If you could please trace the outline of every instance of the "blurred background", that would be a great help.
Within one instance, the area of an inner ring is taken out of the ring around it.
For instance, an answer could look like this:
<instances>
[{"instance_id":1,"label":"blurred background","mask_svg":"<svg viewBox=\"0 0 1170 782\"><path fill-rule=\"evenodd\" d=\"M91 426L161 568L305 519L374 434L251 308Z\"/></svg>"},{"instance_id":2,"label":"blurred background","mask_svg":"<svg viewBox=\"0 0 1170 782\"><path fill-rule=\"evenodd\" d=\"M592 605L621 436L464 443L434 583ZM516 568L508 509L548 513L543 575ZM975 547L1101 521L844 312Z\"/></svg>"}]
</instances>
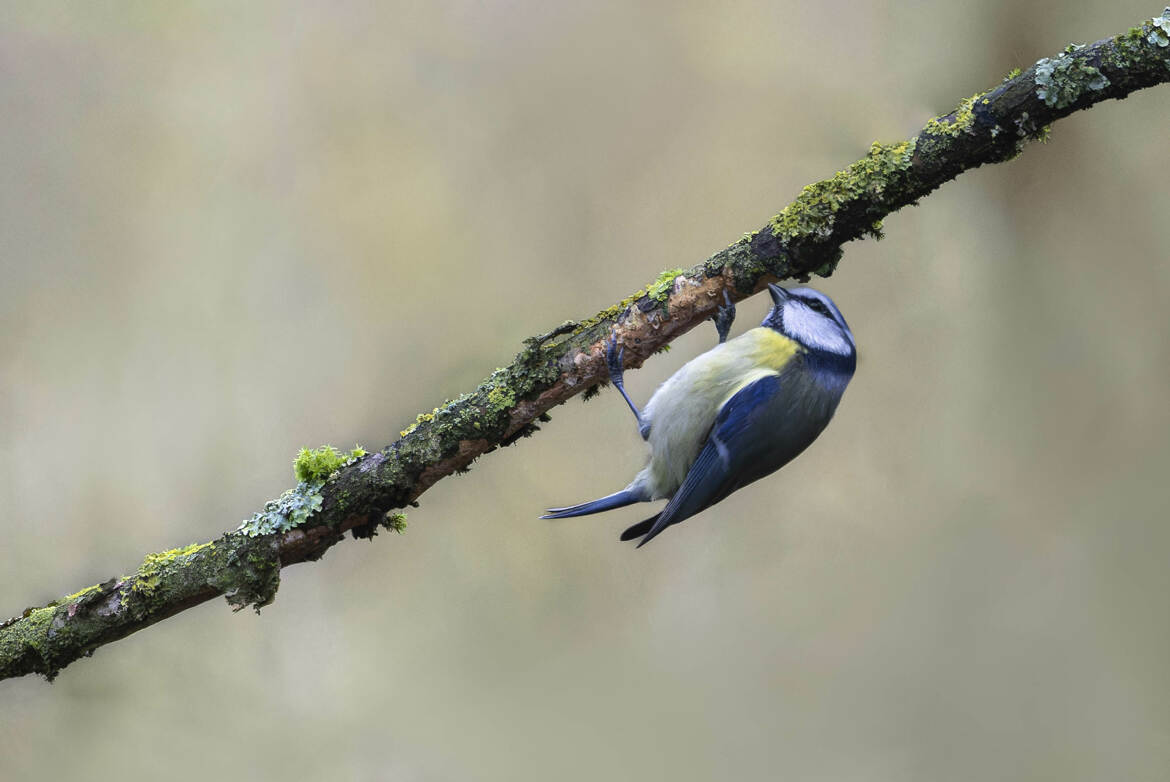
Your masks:
<instances>
[{"instance_id":1,"label":"blurred background","mask_svg":"<svg viewBox=\"0 0 1170 782\"><path fill-rule=\"evenodd\" d=\"M544 507L587 500L621 487L643 462L642 442L615 393L558 408L542 432L426 492L405 534L337 545L320 563L287 568L277 600L258 617L210 602L99 651L49 684L32 677L0 683L0 778L20 779L689 780L1163 780L1170 765L1169 442L1168 90L1163 87L1072 116L1015 161L968 174L886 222L887 240L849 244L837 275L818 283L844 310L860 342L861 364L832 427L799 461L637 551L616 537L644 508L554 524L536 519ZM1125 29L1161 11L1150 2L817 3L784 2L430 2L3 3L0 18L0 496L4 509L0 614L7 616L136 567L144 554L220 535L292 484L291 460L301 445L384 447L413 419L512 360L523 338L610 305L671 267L695 264L764 222L800 190L862 156L872 140L898 141L1018 65ZM715 339L714 328L698 328L627 379L636 400ZM756 324L768 305L763 295L740 304L737 332Z\"/></svg>"}]
</instances>

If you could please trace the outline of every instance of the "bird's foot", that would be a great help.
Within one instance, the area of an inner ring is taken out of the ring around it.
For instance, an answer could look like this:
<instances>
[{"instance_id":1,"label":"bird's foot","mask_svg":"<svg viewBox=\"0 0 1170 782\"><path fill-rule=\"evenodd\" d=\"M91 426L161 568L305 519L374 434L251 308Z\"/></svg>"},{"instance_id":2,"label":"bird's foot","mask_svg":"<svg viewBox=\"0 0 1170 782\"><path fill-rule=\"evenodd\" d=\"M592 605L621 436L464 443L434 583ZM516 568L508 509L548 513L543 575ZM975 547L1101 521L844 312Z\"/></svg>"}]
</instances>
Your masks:
<instances>
[{"instance_id":1,"label":"bird's foot","mask_svg":"<svg viewBox=\"0 0 1170 782\"><path fill-rule=\"evenodd\" d=\"M726 288L723 291L724 304L719 307L716 315L713 317L719 338L720 343L725 342L727 338L736 315L736 308L730 297Z\"/></svg>"},{"instance_id":2,"label":"bird's foot","mask_svg":"<svg viewBox=\"0 0 1170 782\"><path fill-rule=\"evenodd\" d=\"M619 348L617 344L616 335L611 335L608 343L606 356L611 382L626 402L636 419L640 436L645 440L648 439L651 427L650 423L644 418L624 388L623 376L624 372L623 362L624 354L624 348Z\"/></svg>"},{"instance_id":3,"label":"bird's foot","mask_svg":"<svg viewBox=\"0 0 1170 782\"><path fill-rule=\"evenodd\" d=\"M611 334L608 343L606 356L611 382L620 389L623 385L624 367L623 363L624 355L624 347L619 348L617 342L616 335Z\"/></svg>"}]
</instances>

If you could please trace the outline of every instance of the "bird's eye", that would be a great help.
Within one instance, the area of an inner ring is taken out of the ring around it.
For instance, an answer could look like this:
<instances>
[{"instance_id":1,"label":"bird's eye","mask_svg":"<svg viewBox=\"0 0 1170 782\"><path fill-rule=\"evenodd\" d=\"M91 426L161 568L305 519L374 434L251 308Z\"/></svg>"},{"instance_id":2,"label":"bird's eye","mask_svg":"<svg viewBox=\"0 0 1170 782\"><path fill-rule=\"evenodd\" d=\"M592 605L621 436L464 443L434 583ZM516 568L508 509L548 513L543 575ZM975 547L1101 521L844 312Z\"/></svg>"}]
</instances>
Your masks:
<instances>
[{"instance_id":1,"label":"bird's eye","mask_svg":"<svg viewBox=\"0 0 1170 782\"><path fill-rule=\"evenodd\" d=\"M806 300L807 306L814 311L827 317L831 317L827 307L821 301L814 299Z\"/></svg>"}]
</instances>

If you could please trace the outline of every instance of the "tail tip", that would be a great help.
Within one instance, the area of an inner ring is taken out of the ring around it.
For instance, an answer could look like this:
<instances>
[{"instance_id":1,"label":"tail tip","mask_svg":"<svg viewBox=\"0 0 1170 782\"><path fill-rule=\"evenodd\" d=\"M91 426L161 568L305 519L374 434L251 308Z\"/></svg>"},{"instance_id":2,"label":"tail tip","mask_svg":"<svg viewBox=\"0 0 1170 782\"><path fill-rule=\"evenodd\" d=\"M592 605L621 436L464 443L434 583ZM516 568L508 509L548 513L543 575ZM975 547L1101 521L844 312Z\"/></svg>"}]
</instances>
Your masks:
<instances>
[{"instance_id":1,"label":"tail tip","mask_svg":"<svg viewBox=\"0 0 1170 782\"><path fill-rule=\"evenodd\" d=\"M646 543L650 538L654 537L653 526L659 516L655 516L650 518L629 527L620 535L620 540L625 541L629 541L641 537L642 539L636 547L640 547Z\"/></svg>"}]
</instances>

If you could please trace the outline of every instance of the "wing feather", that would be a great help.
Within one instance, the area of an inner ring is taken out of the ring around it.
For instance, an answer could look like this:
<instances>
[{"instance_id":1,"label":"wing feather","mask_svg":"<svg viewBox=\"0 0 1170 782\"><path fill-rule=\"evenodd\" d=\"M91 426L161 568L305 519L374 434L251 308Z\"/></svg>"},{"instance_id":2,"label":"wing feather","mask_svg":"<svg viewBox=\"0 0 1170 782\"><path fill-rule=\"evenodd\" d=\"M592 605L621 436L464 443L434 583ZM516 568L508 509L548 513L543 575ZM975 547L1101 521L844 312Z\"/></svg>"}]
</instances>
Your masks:
<instances>
[{"instance_id":1,"label":"wing feather","mask_svg":"<svg viewBox=\"0 0 1170 782\"><path fill-rule=\"evenodd\" d=\"M752 466L768 450L774 447L774 431L765 419L772 417L784 383L780 374L771 373L749 384L733 395L722 407L700 453L689 469L685 479L638 545L643 546L669 526L676 524L722 500L737 488L761 476Z\"/></svg>"}]
</instances>

